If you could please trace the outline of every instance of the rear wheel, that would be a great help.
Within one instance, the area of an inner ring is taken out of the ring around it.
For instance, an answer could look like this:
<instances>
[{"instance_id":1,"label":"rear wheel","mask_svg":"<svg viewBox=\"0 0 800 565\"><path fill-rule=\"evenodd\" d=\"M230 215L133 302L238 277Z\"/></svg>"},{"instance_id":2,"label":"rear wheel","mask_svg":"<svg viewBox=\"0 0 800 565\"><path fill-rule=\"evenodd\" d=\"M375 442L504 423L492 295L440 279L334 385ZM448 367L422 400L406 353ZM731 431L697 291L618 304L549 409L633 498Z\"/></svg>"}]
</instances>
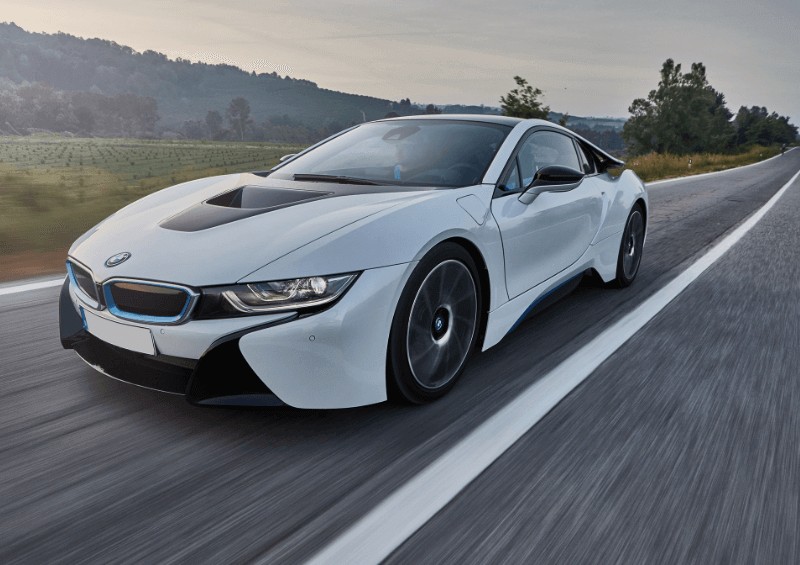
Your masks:
<instances>
[{"instance_id":1,"label":"rear wheel","mask_svg":"<svg viewBox=\"0 0 800 565\"><path fill-rule=\"evenodd\" d=\"M638 272L642 257L645 231L645 223L643 210L640 204L636 204L628 216L622 238L618 258L615 286L622 288L630 285L634 280Z\"/></svg>"},{"instance_id":2,"label":"rear wheel","mask_svg":"<svg viewBox=\"0 0 800 565\"><path fill-rule=\"evenodd\" d=\"M465 249L455 243L445 243L432 250L415 268L401 296L394 318L390 337L388 365L389 373L389 387L394 396L415 403L429 402L443 396L453 386L463 370L477 340L481 299L476 267L472 258Z\"/></svg>"}]
</instances>

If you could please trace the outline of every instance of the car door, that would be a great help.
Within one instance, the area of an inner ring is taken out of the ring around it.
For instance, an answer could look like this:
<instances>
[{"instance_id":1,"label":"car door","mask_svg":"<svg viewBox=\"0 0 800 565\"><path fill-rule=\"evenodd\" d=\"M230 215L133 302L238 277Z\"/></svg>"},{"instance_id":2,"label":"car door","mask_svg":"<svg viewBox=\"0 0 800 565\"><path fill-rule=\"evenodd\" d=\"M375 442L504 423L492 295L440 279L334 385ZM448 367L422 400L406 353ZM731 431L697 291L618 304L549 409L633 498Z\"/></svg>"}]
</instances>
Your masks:
<instances>
[{"instance_id":1,"label":"car door","mask_svg":"<svg viewBox=\"0 0 800 565\"><path fill-rule=\"evenodd\" d=\"M536 129L522 140L501 177L492 206L492 212L500 230L503 244L508 296L513 298L564 270L577 261L589 247L599 228L603 207L603 197L598 179L592 175L586 175L577 187L567 192L544 192L529 204L522 203L518 197L532 181L537 169L551 165L565 166L585 173L590 172L579 158L573 138L563 133L548 129Z\"/></svg>"}]
</instances>

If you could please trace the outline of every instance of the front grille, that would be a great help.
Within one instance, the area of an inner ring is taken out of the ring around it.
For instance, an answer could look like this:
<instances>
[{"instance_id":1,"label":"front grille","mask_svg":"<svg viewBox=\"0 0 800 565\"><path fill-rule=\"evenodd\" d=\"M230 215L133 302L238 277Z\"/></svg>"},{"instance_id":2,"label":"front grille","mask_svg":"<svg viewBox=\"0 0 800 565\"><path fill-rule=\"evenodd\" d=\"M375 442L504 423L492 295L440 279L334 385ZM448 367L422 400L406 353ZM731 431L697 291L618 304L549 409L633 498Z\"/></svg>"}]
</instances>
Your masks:
<instances>
[{"instance_id":1,"label":"front grille","mask_svg":"<svg viewBox=\"0 0 800 565\"><path fill-rule=\"evenodd\" d=\"M188 290L176 286L130 281L112 281L105 284L106 301L110 311L120 317L137 320L168 323L179 321L186 315L194 297Z\"/></svg>"},{"instance_id":2,"label":"front grille","mask_svg":"<svg viewBox=\"0 0 800 565\"><path fill-rule=\"evenodd\" d=\"M75 282L80 289L89 297L96 302L99 302L97 287L91 274L85 269L74 262L70 261L69 264Z\"/></svg>"}]
</instances>

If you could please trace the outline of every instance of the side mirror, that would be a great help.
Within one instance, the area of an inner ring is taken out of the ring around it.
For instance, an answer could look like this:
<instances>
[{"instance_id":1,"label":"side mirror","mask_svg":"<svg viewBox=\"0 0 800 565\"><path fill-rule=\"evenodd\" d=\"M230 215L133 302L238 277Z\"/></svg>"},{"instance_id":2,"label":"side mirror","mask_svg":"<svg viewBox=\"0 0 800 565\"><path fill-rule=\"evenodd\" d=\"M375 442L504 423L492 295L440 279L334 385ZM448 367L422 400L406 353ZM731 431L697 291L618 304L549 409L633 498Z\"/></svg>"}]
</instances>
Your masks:
<instances>
[{"instance_id":1,"label":"side mirror","mask_svg":"<svg viewBox=\"0 0 800 565\"><path fill-rule=\"evenodd\" d=\"M296 154L292 153L294 154L288 154L283 156L279 158L279 162L283 162L295 156Z\"/></svg>"},{"instance_id":2,"label":"side mirror","mask_svg":"<svg viewBox=\"0 0 800 565\"><path fill-rule=\"evenodd\" d=\"M577 170L567 167L554 165L541 168L535 175L532 182L520 196L519 201L526 205L532 203L542 192L567 192L572 190L580 185L585 175Z\"/></svg>"}]
</instances>

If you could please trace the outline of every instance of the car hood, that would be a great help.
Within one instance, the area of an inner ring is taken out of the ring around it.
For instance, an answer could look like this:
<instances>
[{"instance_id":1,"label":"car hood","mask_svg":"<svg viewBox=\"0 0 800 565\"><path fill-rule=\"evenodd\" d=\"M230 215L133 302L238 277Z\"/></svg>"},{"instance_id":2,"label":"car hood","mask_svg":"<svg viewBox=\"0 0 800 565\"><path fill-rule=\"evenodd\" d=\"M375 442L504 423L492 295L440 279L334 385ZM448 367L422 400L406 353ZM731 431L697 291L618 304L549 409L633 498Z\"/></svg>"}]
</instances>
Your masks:
<instances>
[{"instance_id":1,"label":"car hood","mask_svg":"<svg viewBox=\"0 0 800 565\"><path fill-rule=\"evenodd\" d=\"M79 238L69 251L69 255L91 269L99 282L112 277L125 277L175 282L196 286L230 284L305 245L369 216L408 201L425 197L432 189L400 189L396 187L358 186L325 183L276 180L248 173L202 179L177 185L150 195L124 208ZM105 265L106 259L123 252L130 252L130 258L112 268Z\"/></svg>"}]
</instances>

